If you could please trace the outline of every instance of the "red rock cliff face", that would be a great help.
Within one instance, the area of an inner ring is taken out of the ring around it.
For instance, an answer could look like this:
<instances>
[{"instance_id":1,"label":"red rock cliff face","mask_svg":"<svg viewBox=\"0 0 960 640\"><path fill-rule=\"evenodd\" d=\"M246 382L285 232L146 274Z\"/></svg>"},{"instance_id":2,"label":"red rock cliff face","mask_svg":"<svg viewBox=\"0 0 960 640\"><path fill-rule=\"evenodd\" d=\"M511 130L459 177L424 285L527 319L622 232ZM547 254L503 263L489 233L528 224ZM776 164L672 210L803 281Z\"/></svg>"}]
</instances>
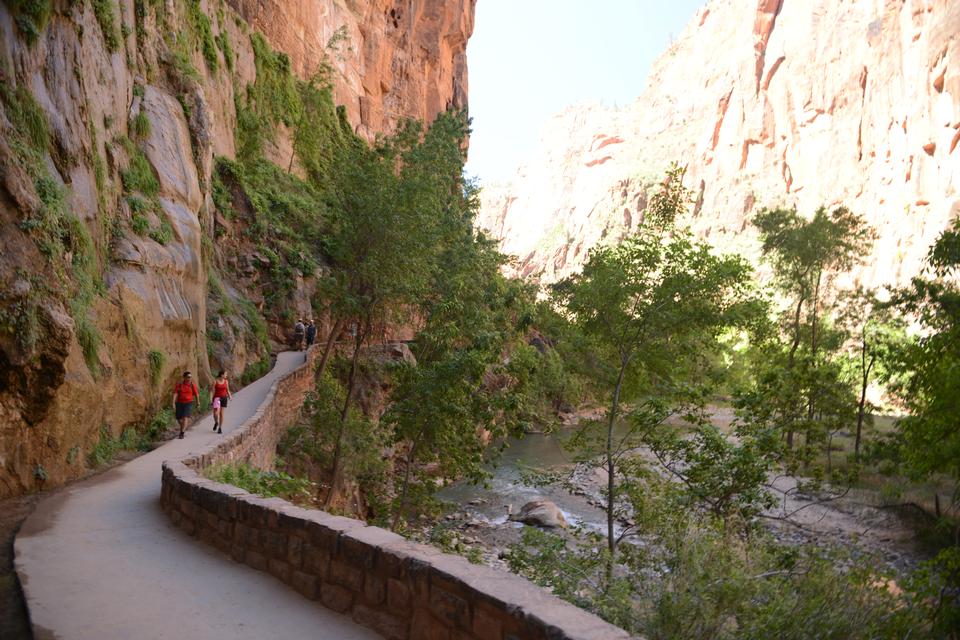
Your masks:
<instances>
[{"instance_id":1,"label":"red rock cliff face","mask_svg":"<svg viewBox=\"0 0 960 640\"><path fill-rule=\"evenodd\" d=\"M467 76L465 47L472 30L474 0L238 0L162 1L107 0L113 19L115 46L109 47L92 0L52 0L21 5L49 7L50 13L28 43L21 16L12 15L11 3L0 3L0 273L0 497L59 484L85 473L88 455L97 444L147 420L157 408L169 404L171 389L181 369L192 369L203 382L215 360L237 378L246 365L263 357L263 344L250 339L252 324L240 314L208 307L213 244L231 240L227 222L215 218L211 187L214 156L235 156L236 98L257 78L251 32L261 28L274 48L289 55L294 71L304 77L315 73L331 36L343 26L347 37L341 57L333 56L335 101L346 105L349 122L365 137L388 131L403 117L430 121L447 107L466 107ZM32 230L49 212L40 194L41 174L46 193L63 191L64 216L90 236L97 285L88 305L78 313L69 245L56 255L45 251ZM135 231L135 215L122 176L139 153L156 180L156 207L138 215L151 232ZM229 296L262 306L264 298L256 280L258 255L232 255L239 280L226 283ZM30 103L40 110L48 130L32 164L25 160L22 137L13 124ZM203 12L217 47L204 52L199 45L182 46L182 39L200 24L196 11ZM287 168L292 154L289 131L280 126L266 156ZM308 284L317 274L296 274L293 312L311 313ZM148 131L135 132L130 122L148 120ZM213 327L220 336L213 340L206 332Z\"/></svg>"},{"instance_id":2,"label":"red rock cliff face","mask_svg":"<svg viewBox=\"0 0 960 640\"><path fill-rule=\"evenodd\" d=\"M679 40L656 62L643 95L621 110L588 105L571 108L546 124L539 152L510 184L486 189L481 224L502 240L504 249L519 256L523 273L541 272L551 281L580 266L592 244L616 240L637 226L649 188L672 160L688 167L686 183L696 194L694 229L720 247L756 254L756 243L747 220L761 207L787 205L808 213L820 205L844 204L866 216L880 234L873 255L855 277L872 284L902 281L917 271L932 240L960 210L960 3L953 0L858 1L812 0L713 0L697 13Z\"/></svg>"},{"instance_id":3,"label":"red rock cliff face","mask_svg":"<svg viewBox=\"0 0 960 640\"><path fill-rule=\"evenodd\" d=\"M466 46L473 29L475 0L326 0L322 1L258 0L226 0L254 28L265 34L273 45L289 55L295 71L304 76L314 73L328 42L340 27L346 28L347 44L333 61L339 73L335 83L335 101L346 106L350 121L366 136L392 129L399 118L412 117L428 120L445 109L467 107L467 79Z\"/></svg>"}]
</instances>

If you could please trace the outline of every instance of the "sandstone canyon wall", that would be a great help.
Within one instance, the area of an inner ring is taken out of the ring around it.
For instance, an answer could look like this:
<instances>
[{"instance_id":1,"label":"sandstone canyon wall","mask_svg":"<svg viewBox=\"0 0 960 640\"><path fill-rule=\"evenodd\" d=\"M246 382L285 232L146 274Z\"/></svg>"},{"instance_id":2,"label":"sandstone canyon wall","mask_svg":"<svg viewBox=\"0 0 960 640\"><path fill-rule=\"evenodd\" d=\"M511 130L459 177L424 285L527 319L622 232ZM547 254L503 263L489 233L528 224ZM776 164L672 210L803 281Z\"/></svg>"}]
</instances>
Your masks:
<instances>
[{"instance_id":1,"label":"sandstone canyon wall","mask_svg":"<svg viewBox=\"0 0 960 640\"><path fill-rule=\"evenodd\" d=\"M269 268L259 256L233 255L236 278L210 282L218 267L220 243L232 241L229 223L215 213L212 186L215 156L234 157L238 107L259 72L251 34L260 29L301 78L316 72L330 36L342 28L348 37L339 55L332 56L334 99L344 105L347 125L369 139L407 117L429 121L446 107L465 107L467 82L465 47L472 30L474 0L104 0L9 0L0 5L0 303L0 497L58 484L85 473L88 454L100 439L115 437L169 402L170 388L184 367L198 372L201 383L217 365L236 373L266 356L264 341L248 340L254 317L280 311L265 309L259 273ZM292 152L289 134L281 126L266 154L285 169ZM156 180L155 207L144 212L144 200L128 193L144 173ZM211 289L256 308L228 317L227 305L211 308ZM305 286L316 274L298 273L294 301L310 310ZM210 329L217 329L220 342L210 343Z\"/></svg>"},{"instance_id":2,"label":"sandstone canyon wall","mask_svg":"<svg viewBox=\"0 0 960 640\"><path fill-rule=\"evenodd\" d=\"M485 188L480 224L502 241L503 250L518 257L517 271L526 274L542 272L545 281L553 281L577 268L595 243L616 241L637 226L649 190L673 160L688 168L685 183L695 191L693 229L716 245L756 256L757 244L748 221L763 206L792 206L809 213L819 206L843 204L866 216L880 234L873 255L855 277L868 285L901 282L917 271L931 242L960 210L960 2L954 0L712 0L696 14L682 35L655 63L642 96L624 108L584 105L568 109L546 124L538 151L509 184Z\"/></svg>"}]
</instances>

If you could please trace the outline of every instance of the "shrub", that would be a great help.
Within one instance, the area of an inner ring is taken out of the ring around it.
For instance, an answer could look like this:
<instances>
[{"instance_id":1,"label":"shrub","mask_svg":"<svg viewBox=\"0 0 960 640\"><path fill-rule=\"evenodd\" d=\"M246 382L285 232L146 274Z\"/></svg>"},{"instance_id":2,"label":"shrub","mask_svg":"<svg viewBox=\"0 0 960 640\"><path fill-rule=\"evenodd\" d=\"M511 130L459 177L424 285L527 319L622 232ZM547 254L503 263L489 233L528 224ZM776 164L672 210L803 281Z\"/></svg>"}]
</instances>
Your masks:
<instances>
[{"instance_id":1,"label":"shrub","mask_svg":"<svg viewBox=\"0 0 960 640\"><path fill-rule=\"evenodd\" d=\"M269 371L271 366L269 355L265 355L258 361L247 365L240 379L241 385L247 385L266 375Z\"/></svg>"},{"instance_id":2,"label":"shrub","mask_svg":"<svg viewBox=\"0 0 960 640\"><path fill-rule=\"evenodd\" d=\"M139 447L141 450L148 449L150 444L160 439L167 429L174 417L173 410L168 407L157 412L147 424Z\"/></svg>"}]
</instances>

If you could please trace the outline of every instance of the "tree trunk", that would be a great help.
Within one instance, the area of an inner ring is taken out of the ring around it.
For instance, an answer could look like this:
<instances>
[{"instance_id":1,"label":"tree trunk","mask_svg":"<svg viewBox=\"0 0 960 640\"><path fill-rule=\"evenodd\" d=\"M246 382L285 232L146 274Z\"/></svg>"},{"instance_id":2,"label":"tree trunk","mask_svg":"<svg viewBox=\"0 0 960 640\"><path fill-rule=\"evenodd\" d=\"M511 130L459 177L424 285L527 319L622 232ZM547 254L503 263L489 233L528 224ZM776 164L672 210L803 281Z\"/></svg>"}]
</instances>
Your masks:
<instances>
[{"instance_id":1,"label":"tree trunk","mask_svg":"<svg viewBox=\"0 0 960 640\"><path fill-rule=\"evenodd\" d=\"M817 338L819 294L823 272L819 270L817 278L812 301L811 320L811 359L812 365L815 369L817 366L816 360L818 347ZM811 388L809 393L808 402L808 421L812 422L815 414L816 400L814 388Z\"/></svg>"},{"instance_id":2,"label":"tree trunk","mask_svg":"<svg viewBox=\"0 0 960 640\"><path fill-rule=\"evenodd\" d=\"M858 411L855 441L855 461L860 462L860 453L862 438L862 428L865 417L865 412L866 394L869 382L869 378L870 372L875 362L876 356L872 356L868 365L866 356L867 346L865 339L862 343L861 355L862 361L862 377L861 392L858 407Z\"/></svg>"},{"instance_id":3,"label":"tree trunk","mask_svg":"<svg viewBox=\"0 0 960 640\"><path fill-rule=\"evenodd\" d=\"M615 464L613 456L613 440L614 430L619 408L620 395L624 377L629 360L623 357L612 399L607 428L606 451L606 468L608 475L607 513L608 547L610 554L608 565L608 575L612 570L616 549L616 538L614 532L615 474Z\"/></svg>"},{"instance_id":4,"label":"tree trunk","mask_svg":"<svg viewBox=\"0 0 960 640\"><path fill-rule=\"evenodd\" d=\"M412 445L406 459L404 477L402 486L401 495L391 526L391 531L396 531L406 502L408 492L410 477L416 449L419 444L419 437Z\"/></svg>"},{"instance_id":5,"label":"tree trunk","mask_svg":"<svg viewBox=\"0 0 960 640\"><path fill-rule=\"evenodd\" d=\"M320 378L325 370L329 357L331 353L337 337L342 330L344 322L343 318L338 318L332 327L321 358L316 370L316 379Z\"/></svg>"},{"instance_id":6,"label":"tree trunk","mask_svg":"<svg viewBox=\"0 0 960 640\"><path fill-rule=\"evenodd\" d=\"M330 505L334 494L339 485L341 472L342 440L355 386L358 358L369 323L367 323L362 330L358 330L355 340L354 351L352 356L346 396L342 407L333 457L331 484L324 506L326 509Z\"/></svg>"},{"instance_id":7,"label":"tree trunk","mask_svg":"<svg viewBox=\"0 0 960 640\"><path fill-rule=\"evenodd\" d=\"M788 356L787 371L792 370L795 359L795 355L800 343L801 338L800 333L800 321L803 305L805 301L804 297L800 296L796 308L794 321L793 340L791 348ZM786 434L787 448L792 451L794 441L794 433L791 427Z\"/></svg>"}]
</instances>

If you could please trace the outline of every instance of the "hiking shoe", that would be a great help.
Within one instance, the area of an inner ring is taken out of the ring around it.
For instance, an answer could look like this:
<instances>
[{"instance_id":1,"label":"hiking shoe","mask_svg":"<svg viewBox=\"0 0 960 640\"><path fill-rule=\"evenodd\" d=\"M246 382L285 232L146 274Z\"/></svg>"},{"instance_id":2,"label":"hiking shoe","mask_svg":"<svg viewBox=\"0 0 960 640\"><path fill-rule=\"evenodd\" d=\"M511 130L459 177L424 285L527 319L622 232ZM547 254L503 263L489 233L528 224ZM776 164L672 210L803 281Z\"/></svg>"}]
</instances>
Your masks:
<instances>
[{"instance_id":1,"label":"hiking shoe","mask_svg":"<svg viewBox=\"0 0 960 640\"><path fill-rule=\"evenodd\" d=\"M213 431L217 431L219 426L216 420L214 422Z\"/></svg>"},{"instance_id":2,"label":"hiking shoe","mask_svg":"<svg viewBox=\"0 0 960 640\"><path fill-rule=\"evenodd\" d=\"M222 434L222 429L218 428L217 431L218 434Z\"/></svg>"},{"instance_id":3,"label":"hiking shoe","mask_svg":"<svg viewBox=\"0 0 960 640\"><path fill-rule=\"evenodd\" d=\"M181 431L178 436L178 439L183 439L184 437L184 432Z\"/></svg>"}]
</instances>

